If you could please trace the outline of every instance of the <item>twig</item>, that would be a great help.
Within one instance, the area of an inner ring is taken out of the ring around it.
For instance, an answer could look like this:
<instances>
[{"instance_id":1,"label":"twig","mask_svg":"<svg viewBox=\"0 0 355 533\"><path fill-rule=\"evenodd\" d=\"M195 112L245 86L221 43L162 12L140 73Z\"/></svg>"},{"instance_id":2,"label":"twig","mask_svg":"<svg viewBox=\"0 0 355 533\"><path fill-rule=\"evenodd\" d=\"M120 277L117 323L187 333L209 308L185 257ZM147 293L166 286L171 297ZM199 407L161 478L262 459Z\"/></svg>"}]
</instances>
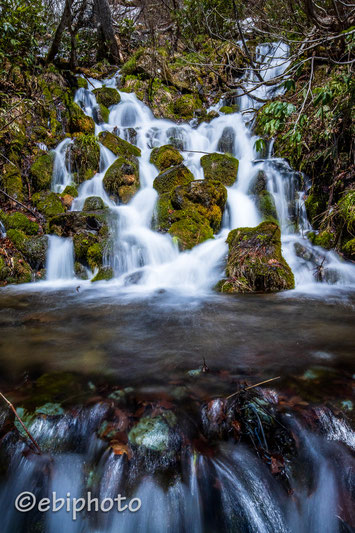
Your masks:
<instances>
[{"instance_id":1,"label":"twig","mask_svg":"<svg viewBox=\"0 0 355 533\"><path fill-rule=\"evenodd\" d=\"M0 392L0 395L12 410L19 421L21 425L32 442L37 450L39 454L42 454L42 451L40 447L25 425L22 421L15 408L11 402Z\"/></svg>"},{"instance_id":2,"label":"twig","mask_svg":"<svg viewBox=\"0 0 355 533\"><path fill-rule=\"evenodd\" d=\"M42 217L20 202L13 197L11 196L2 189L0 187L0 194L2 194L22 207L27 210L34 216L41 221L42 221Z\"/></svg>"},{"instance_id":3,"label":"twig","mask_svg":"<svg viewBox=\"0 0 355 533\"><path fill-rule=\"evenodd\" d=\"M258 383L247 387L236 392L226 397L226 401L234 396L246 391L257 387L264 384L281 378L281 376L278 376Z\"/></svg>"}]
</instances>

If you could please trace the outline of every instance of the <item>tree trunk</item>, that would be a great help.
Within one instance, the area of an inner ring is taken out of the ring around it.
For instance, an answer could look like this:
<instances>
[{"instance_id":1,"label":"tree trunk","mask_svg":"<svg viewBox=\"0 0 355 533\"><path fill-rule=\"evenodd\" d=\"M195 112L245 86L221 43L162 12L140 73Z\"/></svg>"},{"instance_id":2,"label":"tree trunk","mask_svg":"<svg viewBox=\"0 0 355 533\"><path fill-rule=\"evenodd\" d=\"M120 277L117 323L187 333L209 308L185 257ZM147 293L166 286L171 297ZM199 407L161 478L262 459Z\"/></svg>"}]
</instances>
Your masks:
<instances>
[{"instance_id":1,"label":"tree trunk","mask_svg":"<svg viewBox=\"0 0 355 533\"><path fill-rule=\"evenodd\" d=\"M50 49L47 55L46 62L49 63L53 61L58 52L63 33L66 27L70 21L71 16L71 12L72 0L66 0L64 8L60 22L58 26Z\"/></svg>"},{"instance_id":2,"label":"tree trunk","mask_svg":"<svg viewBox=\"0 0 355 533\"><path fill-rule=\"evenodd\" d=\"M102 34L111 59L117 64L120 62L120 53L118 44L115 35L112 19L110 7L107 0L94 0L95 13L97 18L98 24L98 31Z\"/></svg>"}]
</instances>

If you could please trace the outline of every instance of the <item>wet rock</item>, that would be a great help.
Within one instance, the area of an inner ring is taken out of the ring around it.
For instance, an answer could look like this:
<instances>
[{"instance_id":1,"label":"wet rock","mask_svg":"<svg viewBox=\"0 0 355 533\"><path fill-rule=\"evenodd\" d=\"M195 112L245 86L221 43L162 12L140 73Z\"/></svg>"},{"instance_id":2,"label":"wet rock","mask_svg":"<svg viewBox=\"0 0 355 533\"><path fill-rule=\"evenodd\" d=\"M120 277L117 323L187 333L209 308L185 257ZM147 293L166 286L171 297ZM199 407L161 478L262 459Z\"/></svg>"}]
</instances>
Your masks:
<instances>
[{"instance_id":1,"label":"wet rock","mask_svg":"<svg viewBox=\"0 0 355 533\"><path fill-rule=\"evenodd\" d=\"M26 236L23 231L19 230L9 229L7 236L13 243L18 251L22 253L26 260L34 270L39 270L45 267L46 254L48 243L47 236L43 235L30 236Z\"/></svg>"},{"instance_id":2,"label":"wet rock","mask_svg":"<svg viewBox=\"0 0 355 533\"><path fill-rule=\"evenodd\" d=\"M225 155L214 153L202 157L200 162L204 172L205 179L208 179L220 181L223 185L228 186L233 185L237 178L237 175L239 163L237 159L230 155L226 154Z\"/></svg>"},{"instance_id":3,"label":"wet rock","mask_svg":"<svg viewBox=\"0 0 355 533\"><path fill-rule=\"evenodd\" d=\"M39 212L43 214L46 217L48 217L62 213L65 213L66 209L67 209L60 195L56 193L47 191L40 191L42 192L35 193L32 198L33 203Z\"/></svg>"},{"instance_id":4,"label":"wet rock","mask_svg":"<svg viewBox=\"0 0 355 533\"><path fill-rule=\"evenodd\" d=\"M190 170L182 164L180 164L162 172L155 178L153 185L158 192L160 194L168 192L178 186L187 184L194 180L194 177Z\"/></svg>"},{"instance_id":5,"label":"wet rock","mask_svg":"<svg viewBox=\"0 0 355 533\"><path fill-rule=\"evenodd\" d=\"M81 134L76 136L67 154L68 163L73 173L74 182L79 185L84 181L91 179L99 170L100 156L100 148L95 135L87 135Z\"/></svg>"},{"instance_id":6,"label":"wet rock","mask_svg":"<svg viewBox=\"0 0 355 533\"><path fill-rule=\"evenodd\" d=\"M258 171L257 175L256 176L253 180L253 181L249 190L249 194L252 194L256 196L260 194L263 191L267 190L267 179L266 175L264 171Z\"/></svg>"},{"instance_id":7,"label":"wet rock","mask_svg":"<svg viewBox=\"0 0 355 533\"><path fill-rule=\"evenodd\" d=\"M30 168L30 176L32 180L33 186L36 191L40 191L42 190L49 189L51 185L53 172L54 160L54 152L49 152L47 153L43 153L39 155Z\"/></svg>"},{"instance_id":8,"label":"wet rock","mask_svg":"<svg viewBox=\"0 0 355 533\"><path fill-rule=\"evenodd\" d=\"M165 145L163 146L154 148L151 153L150 162L155 165L158 169L160 171L166 170L169 167L178 165L183 162L183 157L173 145Z\"/></svg>"},{"instance_id":9,"label":"wet rock","mask_svg":"<svg viewBox=\"0 0 355 533\"><path fill-rule=\"evenodd\" d=\"M281 251L280 229L277 224L270 222L264 222L255 228L239 228L230 232L227 239L229 246L229 251L226 270L226 278L218 282L217 289L221 292L235 293L242 292L275 292L294 288L294 277L292 271L283 257Z\"/></svg>"},{"instance_id":10,"label":"wet rock","mask_svg":"<svg viewBox=\"0 0 355 533\"><path fill-rule=\"evenodd\" d=\"M83 210L84 211L92 211L101 210L105 208L106 207L104 202L101 197L96 196L92 196L87 198L84 203Z\"/></svg>"},{"instance_id":11,"label":"wet rock","mask_svg":"<svg viewBox=\"0 0 355 533\"><path fill-rule=\"evenodd\" d=\"M183 119L188 120L192 119L197 110L202 107L202 102L198 96L194 94L186 94L176 99L173 106L173 110L176 116Z\"/></svg>"},{"instance_id":12,"label":"wet rock","mask_svg":"<svg viewBox=\"0 0 355 533\"><path fill-rule=\"evenodd\" d=\"M185 141L185 135L182 129L176 127L172 127L167 130L167 136L169 140L170 145L171 145L178 150L183 150L185 147L186 142Z\"/></svg>"},{"instance_id":13,"label":"wet rock","mask_svg":"<svg viewBox=\"0 0 355 533\"><path fill-rule=\"evenodd\" d=\"M268 221L278 222L278 217L275 203L273 197L269 191L263 189L256 197L256 204L263 218L263 220Z\"/></svg>"},{"instance_id":14,"label":"wet rock","mask_svg":"<svg viewBox=\"0 0 355 533\"><path fill-rule=\"evenodd\" d=\"M99 271L91 281L93 282L107 280L107 281L113 278L114 276L114 272L112 268L110 267L103 267L99 269Z\"/></svg>"},{"instance_id":15,"label":"wet rock","mask_svg":"<svg viewBox=\"0 0 355 533\"><path fill-rule=\"evenodd\" d=\"M20 170L15 166L9 163L4 165L1 176L1 185L5 192L19 201L23 201L24 199L23 185Z\"/></svg>"},{"instance_id":16,"label":"wet rock","mask_svg":"<svg viewBox=\"0 0 355 533\"><path fill-rule=\"evenodd\" d=\"M128 435L129 442L133 445L145 448L152 451L161 453L169 451L170 430L176 423L176 418L174 413L168 411L153 418L149 416L141 418L138 423L130 431Z\"/></svg>"},{"instance_id":17,"label":"wet rock","mask_svg":"<svg viewBox=\"0 0 355 533\"><path fill-rule=\"evenodd\" d=\"M317 232L312 231L307 234L307 237L313 245L320 246L328 250L334 248L336 241L336 235L331 231L323 230L325 231Z\"/></svg>"},{"instance_id":18,"label":"wet rock","mask_svg":"<svg viewBox=\"0 0 355 533\"><path fill-rule=\"evenodd\" d=\"M141 150L137 147L122 139L110 132L105 131L100 133L98 138L100 143L110 150L117 156L122 156L128 158L133 157L131 156L137 157L141 155Z\"/></svg>"},{"instance_id":19,"label":"wet rock","mask_svg":"<svg viewBox=\"0 0 355 533\"><path fill-rule=\"evenodd\" d=\"M70 133L95 134L95 124L94 120L90 117L86 116L80 106L72 102L68 110L68 128Z\"/></svg>"},{"instance_id":20,"label":"wet rock","mask_svg":"<svg viewBox=\"0 0 355 533\"><path fill-rule=\"evenodd\" d=\"M134 156L127 158L119 156L106 172L103 181L104 187L108 194L113 196L117 200L125 204L129 202L130 200L139 189L140 185L138 159Z\"/></svg>"},{"instance_id":21,"label":"wet rock","mask_svg":"<svg viewBox=\"0 0 355 533\"><path fill-rule=\"evenodd\" d=\"M235 134L233 128L229 127L225 127L222 133L220 140L218 142L217 149L220 153L221 152L232 154L234 153L235 143Z\"/></svg>"},{"instance_id":22,"label":"wet rock","mask_svg":"<svg viewBox=\"0 0 355 533\"><path fill-rule=\"evenodd\" d=\"M118 104L121 100L120 95L116 89L109 87L103 87L92 90L95 96L98 103L103 105L107 108L111 107L110 106Z\"/></svg>"},{"instance_id":23,"label":"wet rock","mask_svg":"<svg viewBox=\"0 0 355 533\"><path fill-rule=\"evenodd\" d=\"M93 117L95 121L95 122L99 124L108 123L109 119L109 110L103 104L99 104L98 106L93 109Z\"/></svg>"},{"instance_id":24,"label":"wet rock","mask_svg":"<svg viewBox=\"0 0 355 533\"><path fill-rule=\"evenodd\" d=\"M73 211L51 217L47 224L47 233L54 234L64 237L72 237L81 232L88 232L94 235L98 235L102 237L107 237L108 233L107 216L106 210L101 212L91 213L86 213Z\"/></svg>"}]
</instances>

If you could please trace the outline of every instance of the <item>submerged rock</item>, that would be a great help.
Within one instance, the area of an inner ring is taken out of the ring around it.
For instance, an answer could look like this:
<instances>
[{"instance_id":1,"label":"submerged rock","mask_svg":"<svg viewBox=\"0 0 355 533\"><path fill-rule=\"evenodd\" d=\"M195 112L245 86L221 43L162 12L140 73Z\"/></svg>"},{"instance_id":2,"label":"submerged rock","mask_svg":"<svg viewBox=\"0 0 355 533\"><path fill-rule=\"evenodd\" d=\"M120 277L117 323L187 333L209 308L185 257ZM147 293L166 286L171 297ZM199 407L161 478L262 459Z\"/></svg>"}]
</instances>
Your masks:
<instances>
[{"instance_id":1,"label":"submerged rock","mask_svg":"<svg viewBox=\"0 0 355 533\"><path fill-rule=\"evenodd\" d=\"M103 180L103 184L106 191L116 199L125 204L131 199L138 190L140 186L138 159L134 156L127 158L119 156L106 172Z\"/></svg>"},{"instance_id":2,"label":"submerged rock","mask_svg":"<svg viewBox=\"0 0 355 533\"><path fill-rule=\"evenodd\" d=\"M120 103L121 99L120 95L116 89L109 87L102 87L92 90L95 96L98 103L103 105L107 108L113 105Z\"/></svg>"},{"instance_id":3,"label":"submerged rock","mask_svg":"<svg viewBox=\"0 0 355 533\"><path fill-rule=\"evenodd\" d=\"M255 228L241 228L231 231L228 236L229 251L226 270L226 279L221 280L216 287L221 292L235 293L242 292L275 292L294 288L294 276L289 266L283 257L281 251L281 236L279 226L272 222L264 222Z\"/></svg>"},{"instance_id":4,"label":"submerged rock","mask_svg":"<svg viewBox=\"0 0 355 533\"><path fill-rule=\"evenodd\" d=\"M237 178L238 169L239 163L237 159L228 154L222 154L214 153L202 157L200 162L204 172L205 179L210 179L220 181L223 185L228 186L233 185Z\"/></svg>"},{"instance_id":5,"label":"submerged rock","mask_svg":"<svg viewBox=\"0 0 355 533\"><path fill-rule=\"evenodd\" d=\"M183 162L183 157L173 145L165 145L163 146L154 148L151 153L150 162L155 165L158 169L160 171L166 170L169 167L178 165Z\"/></svg>"},{"instance_id":6,"label":"submerged rock","mask_svg":"<svg viewBox=\"0 0 355 533\"><path fill-rule=\"evenodd\" d=\"M262 190L256 198L256 204L262 216L265 221L269 221L278 222L278 217L276 207L274 199L270 192L266 190Z\"/></svg>"},{"instance_id":7,"label":"submerged rock","mask_svg":"<svg viewBox=\"0 0 355 533\"><path fill-rule=\"evenodd\" d=\"M225 127L222 133L220 140L218 141L217 150L221 152L232 154L234 153L235 141L235 133L232 127Z\"/></svg>"},{"instance_id":8,"label":"submerged rock","mask_svg":"<svg viewBox=\"0 0 355 533\"><path fill-rule=\"evenodd\" d=\"M140 419L138 423L130 431L128 435L129 442L134 445L143 447L156 452L165 452L169 450L170 430L176 423L176 418L173 412L167 412L155 417L146 416Z\"/></svg>"}]
</instances>

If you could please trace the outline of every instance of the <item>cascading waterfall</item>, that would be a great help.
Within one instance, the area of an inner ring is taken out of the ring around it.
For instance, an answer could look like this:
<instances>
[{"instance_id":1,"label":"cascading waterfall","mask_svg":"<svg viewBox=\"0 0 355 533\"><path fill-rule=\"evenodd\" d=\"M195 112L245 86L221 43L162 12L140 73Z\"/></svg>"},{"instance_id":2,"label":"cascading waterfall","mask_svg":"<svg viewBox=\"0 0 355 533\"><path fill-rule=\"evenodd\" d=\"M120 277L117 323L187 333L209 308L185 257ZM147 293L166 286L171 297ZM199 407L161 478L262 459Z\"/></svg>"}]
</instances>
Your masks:
<instances>
[{"instance_id":1,"label":"cascading waterfall","mask_svg":"<svg viewBox=\"0 0 355 533\"><path fill-rule=\"evenodd\" d=\"M132 142L129 132L136 131L135 143L142 151L139 159L141 188L128 205L115 205L105 191L102 184L105 172L115 159L114 155L102 145L100 170L93 178L79 186L79 196L73 203L72 210L81 210L87 196L100 196L111 210L111 224L114 241L107 260L116 275L112 282L130 292L150 291L162 288L197 294L210 290L222 275L224 258L227 252L225 240L229 230L239 227L256 226L262 219L250 189L260 171L265 172L268 189L274 199L281 228L283 252L295 275L297 288L305 290L319 290L322 284L316 283L315 271L321 263L325 275L317 281L325 281L329 284L355 284L355 267L339 258L336 254L312 245L304 235L310 228L304 205L304 186L300 174L292 170L285 161L272 158L270 149L268 159L259 160L255 148L256 137L252 135L250 128L254 110L261 104L253 96L263 99L282 93L282 87L262 85L251 68L246 75L246 84L249 94L238 97L239 112L222 116L193 128L193 121L189 124L177 125L168 120L155 118L150 110L132 93L120 92L121 102L110 108L109 123L96 124L96 134L104 130L113 131L121 137ZM151 229L157 195L152 185L158 170L148 162L152 148L170 143L174 139L181 146L185 164L198 180L204 178L200 162L201 152L229 152L239 160L238 176L234 185L228 188L227 208L221 232L214 239L203 243L189 251L180 252L170 236L157 233ZM283 73L288 65L288 46L281 42L257 46L255 64L265 82ZM57 147L53 178L53 190L62 190L72 179L66 160L66 151L70 149L70 139L66 139ZM97 102L91 89L79 88L74 99L87 115L97 119ZM116 88L116 77L101 82L90 78L90 87L96 88L104 86ZM52 245L49 250L49 261L52 265L55 249Z\"/></svg>"},{"instance_id":2,"label":"cascading waterfall","mask_svg":"<svg viewBox=\"0 0 355 533\"><path fill-rule=\"evenodd\" d=\"M74 253L72 240L68 238L67 239L54 236L49 236L48 251L48 256L46 268L47 272L47 279L50 281L62 281L74 279Z\"/></svg>"}]
</instances>

